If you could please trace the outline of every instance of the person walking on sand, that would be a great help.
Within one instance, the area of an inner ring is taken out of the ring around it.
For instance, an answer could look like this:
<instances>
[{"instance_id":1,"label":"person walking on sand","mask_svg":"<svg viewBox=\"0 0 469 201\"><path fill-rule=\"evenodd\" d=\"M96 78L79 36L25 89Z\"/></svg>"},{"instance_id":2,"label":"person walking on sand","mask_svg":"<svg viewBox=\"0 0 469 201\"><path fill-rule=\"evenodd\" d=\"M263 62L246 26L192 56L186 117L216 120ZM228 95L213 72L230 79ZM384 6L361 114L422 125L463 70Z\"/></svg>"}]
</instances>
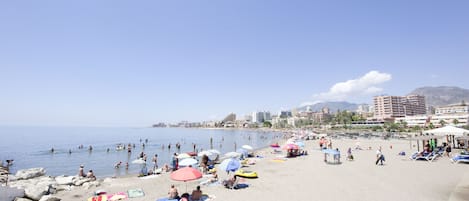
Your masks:
<instances>
[{"instance_id":1,"label":"person walking on sand","mask_svg":"<svg viewBox=\"0 0 469 201\"><path fill-rule=\"evenodd\" d=\"M383 161L385 161L384 155L382 154L382 150L381 146L380 146L376 153L377 159L375 163L377 166L379 162L381 166L382 164L383 166Z\"/></svg>"}]
</instances>

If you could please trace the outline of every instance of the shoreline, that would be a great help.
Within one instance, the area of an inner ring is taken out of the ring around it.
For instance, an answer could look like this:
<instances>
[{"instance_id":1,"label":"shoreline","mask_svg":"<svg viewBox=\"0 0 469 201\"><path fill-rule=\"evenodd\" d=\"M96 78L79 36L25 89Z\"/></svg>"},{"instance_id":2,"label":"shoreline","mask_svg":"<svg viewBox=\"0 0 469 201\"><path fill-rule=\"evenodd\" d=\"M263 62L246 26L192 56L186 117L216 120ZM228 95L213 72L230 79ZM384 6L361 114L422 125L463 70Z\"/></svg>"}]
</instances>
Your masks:
<instances>
[{"instance_id":1,"label":"shoreline","mask_svg":"<svg viewBox=\"0 0 469 201\"><path fill-rule=\"evenodd\" d=\"M456 201L463 200L467 194L466 190L469 186L469 175L466 164L452 164L446 156L430 163L425 161L412 161L408 159L408 155L404 157L398 156L396 152L403 151L409 154L416 151L415 147L409 146L409 140L393 139L389 140L373 139L333 139L334 147L338 147L342 152L343 163L339 165L328 165L323 162L324 156L319 150L318 140L304 141L309 155L300 157L283 159L279 161L274 159L284 156L271 153L269 146L258 150L255 153L264 157L254 159L257 163L244 169L256 171L259 175L259 179L244 179L240 181L249 185L247 189L230 190L220 186L201 186L205 194L210 195L212 200L234 201L245 200L250 200L254 197L262 196L269 200L302 199L311 196L311 190L326 196L320 196L321 200L376 200L379 196L379 200L452 200ZM100 185L87 188L78 187L68 191L61 191L54 195L64 200L71 201L78 201L91 197L96 190L103 189L110 193L125 192L130 189L141 188L145 193L145 197L130 199L137 201L153 201L166 196L170 185L174 184L182 192L195 188L203 179L186 183L174 181L169 178L170 173L164 173L160 175L147 177L137 177L137 175L126 175L115 178L109 177L101 179ZM345 161L346 148L355 146L356 142L360 142L362 147L372 146L372 150L353 150L356 161ZM378 146L382 146L386 157L385 166L374 166L375 151ZM297 192L293 195L283 195L269 193L281 191L288 192ZM220 179L228 178L226 173L220 172ZM334 188L326 187L333 184ZM292 187L288 183L294 184Z\"/></svg>"}]
</instances>

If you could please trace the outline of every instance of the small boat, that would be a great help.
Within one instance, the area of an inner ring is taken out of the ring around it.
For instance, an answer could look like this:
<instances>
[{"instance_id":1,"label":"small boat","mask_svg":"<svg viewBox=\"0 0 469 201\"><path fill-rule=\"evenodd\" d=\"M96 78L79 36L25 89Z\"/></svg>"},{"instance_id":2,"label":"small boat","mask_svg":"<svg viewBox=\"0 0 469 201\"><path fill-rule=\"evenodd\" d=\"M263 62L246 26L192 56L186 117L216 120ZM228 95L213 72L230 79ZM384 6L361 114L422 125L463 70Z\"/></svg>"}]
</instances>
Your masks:
<instances>
[{"instance_id":1,"label":"small boat","mask_svg":"<svg viewBox=\"0 0 469 201\"><path fill-rule=\"evenodd\" d=\"M235 175L243 178L258 178L257 172L253 171L241 170L241 169L237 171L236 170Z\"/></svg>"},{"instance_id":2,"label":"small boat","mask_svg":"<svg viewBox=\"0 0 469 201\"><path fill-rule=\"evenodd\" d=\"M117 144L116 146L116 150L119 151L126 149L124 148L126 147L122 144Z\"/></svg>"}]
</instances>

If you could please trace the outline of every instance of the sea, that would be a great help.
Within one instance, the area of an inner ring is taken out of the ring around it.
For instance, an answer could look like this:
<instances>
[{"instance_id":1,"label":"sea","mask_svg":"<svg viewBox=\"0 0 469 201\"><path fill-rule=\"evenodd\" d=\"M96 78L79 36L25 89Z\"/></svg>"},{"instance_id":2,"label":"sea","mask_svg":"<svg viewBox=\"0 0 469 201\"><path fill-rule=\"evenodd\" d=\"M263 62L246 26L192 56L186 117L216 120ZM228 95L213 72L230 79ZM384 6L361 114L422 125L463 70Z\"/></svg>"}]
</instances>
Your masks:
<instances>
[{"instance_id":1,"label":"sea","mask_svg":"<svg viewBox=\"0 0 469 201\"><path fill-rule=\"evenodd\" d=\"M144 128L90 127L36 127L14 126L0 126L0 160L4 161L9 159L15 160L10 168L10 173L14 174L17 170L31 168L42 167L46 169L46 174L51 176L68 175L77 175L80 165L84 165L85 172L92 170L98 178L132 175L139 173L143 165L131 163L143 152L147 155L147 167L153 167L151 160L154 155L158 154L158 163L160 167L165 163L170 164L171 156L176 153L194 152L194 143L197 151L212 149L220 150L221 154L238 150L243 145L249 145L256 149L264 148L280 139L280 133L253 130L233 129L204 129L182 128ZM116 150L118 144L135 146L130 154L125 150ZM115 168L115 163L122 162L121 168ZM180 151L176 147L176 143L180 144ZM124 167L127 162L129 164L128 169ZM92 151L88 150L91 145ZM168 145L172 146L168 150Z\"/></svg>"}]
</instances>

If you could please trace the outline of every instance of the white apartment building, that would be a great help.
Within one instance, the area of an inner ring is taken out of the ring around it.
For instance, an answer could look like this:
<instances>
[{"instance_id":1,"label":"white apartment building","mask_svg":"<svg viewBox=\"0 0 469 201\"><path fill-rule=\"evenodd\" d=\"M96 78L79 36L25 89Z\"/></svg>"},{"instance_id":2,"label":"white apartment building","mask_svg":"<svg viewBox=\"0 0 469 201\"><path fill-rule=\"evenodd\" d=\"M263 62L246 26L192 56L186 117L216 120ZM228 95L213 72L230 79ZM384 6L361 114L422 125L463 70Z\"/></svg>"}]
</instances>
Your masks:
<instances>
[{"instance_id":1,"label":"white apartment building","mask_svg":"<svg viewBox=\"0 0 469 201\"><path fill-rule=\"evenodd\" d=\"M456 114L469 114L469 106L464 104L460 104L456 105L452 105L437 107L435 109L435 115L439 115Z\"/></svg>"}]
</instances>

